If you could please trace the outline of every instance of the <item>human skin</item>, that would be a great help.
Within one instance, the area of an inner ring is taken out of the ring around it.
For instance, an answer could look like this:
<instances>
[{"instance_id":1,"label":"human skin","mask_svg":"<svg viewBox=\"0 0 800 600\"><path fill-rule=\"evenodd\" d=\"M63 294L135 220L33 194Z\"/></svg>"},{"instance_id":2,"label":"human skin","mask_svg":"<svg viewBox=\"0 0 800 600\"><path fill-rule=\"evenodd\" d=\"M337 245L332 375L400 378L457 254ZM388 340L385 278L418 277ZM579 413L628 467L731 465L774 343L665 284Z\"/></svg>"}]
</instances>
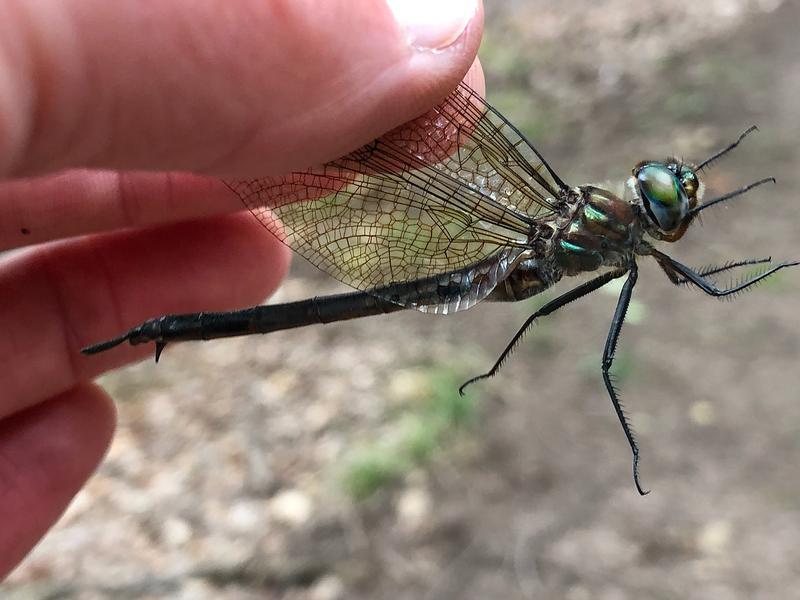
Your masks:
<instances>
[{"instance_id":1,"label":"human skin","mask_svg":"<svg viewBox=\"0 0 800 600\"><path fill-rule=\"evenodd\" d=\"M115 415L112 400L91 380L103 372L141 358L152 349L127 347L93 357L81 356L79 349L160 313L231 309L258 303L275 289L287 270L289 251L266 232L216 176L235 177L275 175L333 159L424 112L447 95L467 73L471 83L481 89L482 79L475 58L483 24L479 0L449 0L455 15L424 26L408 7L426 3L408 0L401 19L379 0L176 0L162 3L124 0L6 0L0 10L0 250L26 248L0 257L0 556L0 577L8 573L49 529L102 459L113 434Z\"/></svg>"}]
</instances>

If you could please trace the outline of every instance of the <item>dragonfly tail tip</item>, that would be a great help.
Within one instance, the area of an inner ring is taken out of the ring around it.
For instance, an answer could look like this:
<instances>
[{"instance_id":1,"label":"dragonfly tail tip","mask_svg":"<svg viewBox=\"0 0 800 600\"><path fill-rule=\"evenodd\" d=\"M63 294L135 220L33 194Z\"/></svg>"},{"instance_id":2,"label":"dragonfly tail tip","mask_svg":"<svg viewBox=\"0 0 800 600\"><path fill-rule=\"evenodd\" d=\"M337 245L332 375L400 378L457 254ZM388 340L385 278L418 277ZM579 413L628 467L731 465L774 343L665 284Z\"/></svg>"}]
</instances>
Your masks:
<instances>
[{"instance_id":1,"label":"dragonfly tail tip","mask_svg":"<svg viewBox=\"0 0 800 600\"><path fill-rule=\"evenodd\" d=\"M81 348L80 352L85 355L93 355L108 350L121 344L129 340L129 334L126 334L110 340Z\"/></svg>"}]
</instances>

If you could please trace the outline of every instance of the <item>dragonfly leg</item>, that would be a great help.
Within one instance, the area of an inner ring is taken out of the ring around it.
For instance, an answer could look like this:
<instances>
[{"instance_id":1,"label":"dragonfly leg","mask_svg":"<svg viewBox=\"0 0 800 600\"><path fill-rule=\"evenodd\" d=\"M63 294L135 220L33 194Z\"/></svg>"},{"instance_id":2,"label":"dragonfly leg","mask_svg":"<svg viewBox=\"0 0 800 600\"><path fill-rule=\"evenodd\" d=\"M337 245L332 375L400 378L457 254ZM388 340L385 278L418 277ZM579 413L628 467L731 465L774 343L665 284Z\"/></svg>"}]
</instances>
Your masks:
<instances>
[{"instance_id":1,"label":"dragonfly leg","mask_svg":"<svg viewBox=\"0 0 800 600\"><path fill-rule=\"evenodd\" d=\"M800 265L800 261L783 262L755 276L727 288L719 288L712 282L704 278L713 272L699 273L663 253L654 250L653 255L661 267L673 283L680 284L684 282L693 284L712 297L723 298L741 292L762 281L776 272L785 268ZM764 261L743 262L739 265L744 264L757 264ZM724 268L715 272L721 272Z\"/></svg>"},{"instance_id":2,"label":"dragonfly leg","mask_svg":"<svg viewBox=\"0 0 800 600\"><path fill-rule=\"evenodd\" d=\"M527 319L508 344L489 371L470 379L460 386L459 391L462 396L466 387L480 380L494 377L521 339L525 335L536 319L550 314L569 303L597 290L611 281L624 275L628 269L617 269L605 273L565 293L546 304Z\"/></svg>"},{"instance_id":3,"label":"dragonfly leg","mask_svg":"<svg viewBox=\"0 0 800 600\"><path fill-rule=\"evenodd\" d=\"M714 266L710 265L696 271L701 277L705 278L745 266L751 266L772 263L772 257L765 257L767 258L753 259L747 259L739 261L732 261L722 265ZM690 283L690 281L684 277L678 279L677 285L686 285Z\"/></svg>"},{"instance_id":4,"label":"dragonfly leg","mask_svg":"<svg viewBox=\"0 0 800 600\"><path fill-rule=\"evenodd\" d=\"M639 448L634 433L621 405L617 391L613 383L610 372L623 323L631 300L633 290L638 277L638 268L633 262L619 297L605 346L602 362L602 373L604 382L614 408L629 444L633 455L633 474L634 482L638 491L642 496L650 492L642 488L639 479Z\"/></svg>"},{"instance_id":5,"label":"dragonfly leg","mask_svg":"<svg viewBox=\"0 0 800 600\"><path fill-rule=\"evenodd\" d=\"M739 261L733 261L720 265L709 265L700 269L696 269L696 273L700 276L704 278L745 266L749 266L765 264L772 262L772 257L756 259L747 259ZM692 283L687 279L674 271L664 267L658 263L672 283L678 286L684 286Z\"/></svg>"}]
</instances>

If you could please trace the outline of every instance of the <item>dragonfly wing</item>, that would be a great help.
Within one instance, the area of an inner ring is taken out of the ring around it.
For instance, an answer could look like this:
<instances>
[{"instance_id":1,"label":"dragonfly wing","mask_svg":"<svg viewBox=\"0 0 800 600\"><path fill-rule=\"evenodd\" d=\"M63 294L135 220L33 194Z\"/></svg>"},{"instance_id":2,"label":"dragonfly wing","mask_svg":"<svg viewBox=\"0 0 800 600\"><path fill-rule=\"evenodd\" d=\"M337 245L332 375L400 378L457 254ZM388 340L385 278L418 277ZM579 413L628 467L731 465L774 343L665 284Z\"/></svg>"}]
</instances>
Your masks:
<instances>
[{"instance_id":1,"label":"dragonfly wing","mask_svg":"<svg viewBox=\"0 0 800 600\"><path fill-rule=\"evenodd\" d=\"M283 176L226 182L269 230L312 263L346 284L386 297L393 284L444 277L458 280L464 302L445 301L447 312L470 307L506 275L514 249L527 248L534 221L553 214L559 187L534 149L499 114L463 83L441 104L423 116L393 131L348 155L323 166ZM407 298L391 299L408 307L432 311L434 306ZM473 272L467 279L475 289L464 285L464 274ZM491 277L476 276L491 271Z\"/></svg>"},{"instance_id":2,"label":"dragonfly wing","mask_svg":"<svg viewBox=\"0 0 800 600\"><path fill-rule=\"evenodd\" d=\"M513 210L527 214L530 218L542 218L553 212L557 201L566 186L519 130L498 111L467 85L463 83L440 105L422 118L422 132L429 138L450 140L451 144L429 158L441 161L441 165L453 175ZM404 126L386 135L398 137L398 144L408 144L404 140ZM433 145L426 139L420 146ZM457 146L457 152L452 152L452 145Z\"/></svg>"}]
</instances>

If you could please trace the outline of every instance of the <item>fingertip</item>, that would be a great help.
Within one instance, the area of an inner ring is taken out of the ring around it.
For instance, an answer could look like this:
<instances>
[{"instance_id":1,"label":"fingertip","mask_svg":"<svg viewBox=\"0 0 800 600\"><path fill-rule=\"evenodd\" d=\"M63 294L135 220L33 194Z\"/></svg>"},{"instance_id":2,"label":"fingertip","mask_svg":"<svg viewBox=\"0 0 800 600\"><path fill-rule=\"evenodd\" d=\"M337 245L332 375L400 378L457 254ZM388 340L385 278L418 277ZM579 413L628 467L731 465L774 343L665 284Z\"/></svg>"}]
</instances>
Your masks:
<instances>
[{"instance_id":1,"label":"fingertip","mask_svg":"<svg viewBox=\"0 0 800 600\"><path fill-rule=\"evenodd\" d=\"M482 78L479 64L475 66L483 29L483 9L481 0L450 0L444 4L455 10L455 15L448 15L447 6L434 9L432 3L426 2L429 14L438 14L443 24L438 43L431 41L436 35L426 33L426 43L421 45L415 36L408 34L407 27L424 27L424 25L391 24L384 18L373 18L374 30L348 29L350 39L346 43L347 62L340 62L326 76L334 79L299 97L292 109L303 110L302 115L292 114L276 123L268 123L260 133L249 138L247 143L212 167L211 172L234 178L282 174L339 158L391 130L423 114L444 99L472 69L477 69L473 75ZM402 43L397 43L393 27L401 31ZM360 5L350 7L350 12L369 10ZM414 0L417 10L423 11L423 3ZM405 0L397 0L391 6L400 7ZM424 46L438 44L442 46L432 49ZM309 63L305 68L314 69Z\"/></svg>"}]
</instances>

